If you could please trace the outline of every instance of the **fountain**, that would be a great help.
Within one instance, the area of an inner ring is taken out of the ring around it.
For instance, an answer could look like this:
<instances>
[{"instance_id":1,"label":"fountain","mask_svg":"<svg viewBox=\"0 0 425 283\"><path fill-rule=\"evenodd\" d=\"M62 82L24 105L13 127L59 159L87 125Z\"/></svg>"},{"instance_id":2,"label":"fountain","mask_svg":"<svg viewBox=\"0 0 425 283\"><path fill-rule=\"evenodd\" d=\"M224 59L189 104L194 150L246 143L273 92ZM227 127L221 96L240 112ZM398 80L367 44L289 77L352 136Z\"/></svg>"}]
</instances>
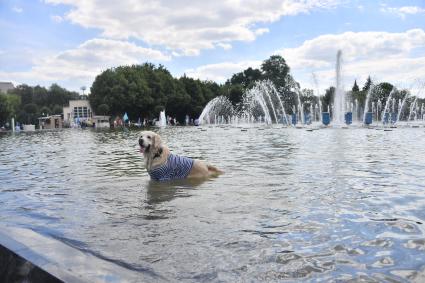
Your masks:
<instances>
[{"instance_id":1,"label":"fountain","mask_svg":"<svg viewBox=\"0 0 425 283\"><path fill-rule=\"evenodd\" d=\"M218 124L219 120L217 117L222 117L220 122L224 122L224 117L222 116L230 117L228 116L233 116L233 112L234 112L232 104L228 98L224 96L218 96L210 101L205 107L202 112L198 119L200 124L204 124L205 123L209 124L214 122L214 123ZM212 118L214 118L214 121L212 121Z\"/></svg>"},{"instance_id":2,"label":"fountain","mask_svg":"<svg viewBox=\"0 0 425 283\"><path fill-rule=\"evenodd\" d=\"M157 126L161 127L165 127L166 125L166 118L165 111L161 111L159 117L159 121L157 122Z\"/></svg>"},{"instance_id":3,"label":"fountain","mask_svg":"<svg viewBox=\"0 0 425 283\"><path fill-rule=\"evenodd\" d=\"M387 99L384 110L382 113L381 118L383 124L388 123L390 119L389 118L388 119L389 115L386 115L389 108L390 103L392 100L392 96L394 92L395 94L396 88L394 86L393 87ZM394 106L394 103L393 104Z\"/></svg>"},{"instance_id":4,"label":"fountain","mask_svg":"<svg viewBox=\"0 0 425 283\"><path fill-rule=\"evenodd\" d=\"M289 121L286 114L282 101L279 94L271 81L267 80L257 82L253 87L245 92L242 98L241 111L236 111L228 98L224 96L220 96L213 99L206 105L198 119L200 124L207 123L232 123L237 124L241 122L250 124L257 121L257 122L269 124L283 122L289 125ZM221 117L219 119L213 117Z\"/></svg>"},{"instance_id":5,"label":"fountain","mask_svg":"<svg viewBox=\"0 0 425 283\"><path fill-rule=\"evenodd\" d=\"M365 124L371 124L371 120L367 116L371 114L367 114L372 112L369 112L369 102L372 91L374 87L373 84L371 84L367 93L364 108L363 118L362 122ZM367 121L368 123L365 122ZM369 119L366 119L367 118Z\"/></svg>"},{"instance_id":6,"label":"fountain","mask_svg":"<svg viewBox=\"0 0 425 283\"><path fill-rule=\"evenodd\" d=\"M412 111L413 113L413 121L416 121L417 113L416 114L417 102L417 97L416 97L412 104L411 103L408 119L408 121L412 120Z\"/></svg>"},{"instance_id":7,"label":"fountain","mask_svg":"<svg viewBox=\"0 0 425 283\"><path fill-rule=\"evenodd\" d=\"M342 51L338 50L337 54L336 73L336 85L334 101L333 123L336 125L343 125L344 123L345 107L345 93L343 89L342 82Z\"/></svg>"},{"instance_id":8,"label":"fountain","mask_svg":"<svg viewBox=\"0 0 425 283\"><path fill-rule=\"evenodd\" d=\"M295 96L289 98L293 103L284 107L281 97L284 93L278 93L273 83L269 80L259 81L250 89L246 90L242 97L242 101L235 109L227 96L216 97L208 103L197 120L201 124L221 124L225 123L236 124L242 123L249 124L256 123L275 124L282 123L295 126L299 121L303 124L320 122L326 126L330 124L337 128L354 123L354 125L370 125L375 121L380 121L384 124L391 123L393 127L400 120L404 106L408 98L407 93L403 100L397 97L397 90L394 86L386 99L376 99L376 94L379 86L371 83L367 91L364 106L357 98L347 102L346 93L343 88L342 73L342 51L338 49L335 69L336 79L336 85L333 102L327 105L327 112L321 112L324 110L321 102L316 75L312 74L318 98L318 102L309 101L305 106L302 102L302 93L299 87L292 87L290 94ZM425 106L416 101L410 108L408 120L412 118L416 121L425 119ZM292 110L292 116L288 116L285 111L285 107Z\"/></svg>"},{"instance_id":9,"label":"fountain","mask_svg":"<svg viewBox=\"0 0 425 283\"><path fill-rule=\"evenodd\" d=\"M404 98L399 106L396 122L395 122L396 124L399 120L400 121L402 111L403 107L404 106L409 95L409 93L407 92Z\"/></svg>"},{"instance_id":10,"label":"fountain","mask_svg":"<svg viewBox=\"0 0 425 283\"><path fill-rule=\"evenodd\" d=\"M315 73L312 74L313 78L314 84L315 85L318 99L319 115L319 119L321 123L322 121L322 107L320 94L319 87L316 75Z\"/></svg>"}]
</instances>

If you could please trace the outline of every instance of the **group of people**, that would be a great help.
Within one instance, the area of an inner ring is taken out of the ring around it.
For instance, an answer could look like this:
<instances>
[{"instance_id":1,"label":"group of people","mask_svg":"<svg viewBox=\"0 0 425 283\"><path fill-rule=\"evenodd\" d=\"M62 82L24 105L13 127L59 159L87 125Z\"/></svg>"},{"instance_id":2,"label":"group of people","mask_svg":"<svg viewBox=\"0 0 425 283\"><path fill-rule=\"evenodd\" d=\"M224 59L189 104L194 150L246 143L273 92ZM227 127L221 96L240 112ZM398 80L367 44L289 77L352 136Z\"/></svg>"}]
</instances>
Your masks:
<instances>
[{"instance_id":1,"label":"group of people","mask_svg":"<svg viewBox=\"0 0 425 283\"><path fill-rule=\"evenodd\" d=\"M111 126L116 127L121 127L125 126L129 127L131 126L142 127L153 126L157 125L158 119L154 118L155 119L149 119L145 118L142 120L139 118L138 122L134 123L129 120L124 120L124 118L118 116L113 120L113 124L111 124ZM167 116L165 120L166 120L166 125L169 126L178 126L182 124L175 118L175 117ZM185 120L183 125L189 126L187 125L192 125L198 126L197 119L193 119L188 116L190 115L186 115Z\"/></svg>"}]
</instances>

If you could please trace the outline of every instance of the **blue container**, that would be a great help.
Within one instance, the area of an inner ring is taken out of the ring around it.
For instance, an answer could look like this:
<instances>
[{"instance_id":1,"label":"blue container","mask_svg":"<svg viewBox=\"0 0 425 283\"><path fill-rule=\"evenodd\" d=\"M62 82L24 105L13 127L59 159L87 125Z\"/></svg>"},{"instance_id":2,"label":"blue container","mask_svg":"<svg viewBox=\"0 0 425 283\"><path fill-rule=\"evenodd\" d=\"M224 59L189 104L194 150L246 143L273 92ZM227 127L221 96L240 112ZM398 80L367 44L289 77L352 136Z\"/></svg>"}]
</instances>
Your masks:
<instances>
[{"instance_id":1,"label":"blue container","mask_svg":"<svg viewBox=\"0 0 425 283\"><path fill-rule=\"evenodd\" d=\"M390 117L390 113L386 112L384 115L383 123L386 124L390 123L389 122Z\"/></svg>"},{"instance_id":2,"label":"blue container","mask_svg":"<svg viewBox=\"0 0 425 283\"><path fill-rule=\"evenodd\" d=\"M292 124L295 125L297 124L297 115L295 114L290 115L292 116L292 120L291 118L292 121Z\"/></svg>"},{"instance_id":3,"label":"blue container","mask_svg":"<svg viewBox=\"0 0 425 283\"><path fill-rule=\"evenodd\" d=\"M328 112L322 112L322 123L327 126L328 125L330 124L330 113Z\"/></svg>"},{"instance_id":4,"label":"blue container","mask_svg":"<svg viewBox=\"0 0 425 283\"><path fill-rule=\"evenodd\" d=\"M368 125L372 124L373 120L373 113L371 112L367 112L365 117L364 124Z\"/></svg>"},{"instance_id":5,"label":"blue container","mask_svg":"<svg viewBox=\"0 0 425 283\"><path fill-rule=\"evenodd\" d=\"M395 113L391 113L391 120L392 124L395 124L397 121L397 113L393 112Z\"/></svg>"},{"instance_id":6,"label":"blue container","mask_svg":"<svg viewBox=\"0 0 425 283\"><path fill-rule=\"evenodd\" d=\"M352 124L352 112L349 112L345 113L345 123L348 125Z\"/></svg>"},{"instance_id":7,"label":"blue container","mask_svg":"<svg viewBox=\"0 0 425 283\"><path fill-rule=\"evenodd\" d=\"M304 118L305 124L310 125L312 121L311 120L311 115L308 113L307 112L304 116L305 120Z\"/></svg>"}]
</instances>

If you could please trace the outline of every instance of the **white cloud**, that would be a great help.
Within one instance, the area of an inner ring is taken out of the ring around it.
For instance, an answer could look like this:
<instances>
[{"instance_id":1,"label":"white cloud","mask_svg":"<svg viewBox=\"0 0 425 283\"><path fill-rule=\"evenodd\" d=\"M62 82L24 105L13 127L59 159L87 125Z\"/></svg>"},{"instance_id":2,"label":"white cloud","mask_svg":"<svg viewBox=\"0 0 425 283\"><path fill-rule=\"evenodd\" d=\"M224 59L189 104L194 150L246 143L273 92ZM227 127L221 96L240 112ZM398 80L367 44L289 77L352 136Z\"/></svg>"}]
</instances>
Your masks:
<instances>
[{"instance_id":1,"label":"white cloud","mask_svg":"<svg viewBox=\"0 0 425 283\"><path fill-rule=\"evenodd\" d=\"M218 43L217 46L223 48L225 50L230 50L232 47L232 45L227 43Z\"/></svg>"},{"instance_id":2,"label":"white cloud","mask_svg":"<svg viewBox=\"0 0 425 283\"><path fill-rule=\"evenodd\" d=\"M53 22L57 23L61 23L63 20L63 18L61 16L57 15L53 15L50 17Z\"/></svg>"},{"instance_id":3,"label":"white cloud","mask_svg":"<svg viewBox=\"0 0 425 283\"><path fill-rule=\"evenodd\" d=\"M220 83L224 83L228 79L234 74L242 71L250 67L255 68L259 68L262 62L260 61L243 61L238 63L228 62L224 62L216 64L203 65L193 69L189 69L185 71L186 75L190 77L197 78L204 80L210 80L215 81Z\"/></svg>"},{"instance_id":4,"label":"white cloud","mask_svg":"<svg viewBox=\"0 0 425 283\"><path fill-rule=\"evenodd\" d=\"M102 71L109 68L121 65L139 64L148 61L167 61L171 58L159 51L138 46L130 42L95 38L85 42L74 49L67 50L58 54L44 57L35 60L34 65L29 71L17 72L0 72L0 77L8 80L19 81L29 83L42 83L63 82L66 87L70 86L77 90L76 83L87 85L91 85L95 77Z\"/></svg>"},{"instance_id":5,"label":"white cloud","mask_svg":"<svg viewBox=\"0 0 425 283\"><path fill-rule=\"evenodd\" d=\"M393 83L399 84L415 80L417 78L425 78L425 31L421 29L413 29L400 33L378 32L348 32L340 34L332 34L322 35L307 41L295 48L288 48L278 51L287 61L293 72L296 79L305 87L315 88L312 82L311 73L315 72L322 88L335 84L335 64L337 51L341 49L343 53L343 68L346 87L351 87L354 79L365 80L368 75Z\"/></svg>"},{"instance_id":6,"label":"white cloud","mask_svg":"<svg viewBox=\"0 0 425 283\"><path fill-rule=\"evenodd\" d=\"M413 6L393 7L388 7L384 5L380 8L382 12L394 14L404 19L407 16L405 15L425 14L425 9L417 6Z\"/></svg>"},{"instance_id":7,"label":"white cloud","mask_svg":"<svg viewBox=\"0 0 425 283\"><path fill-rule=\"evenodd\" d=\"M321 93L330 86L335 85L335 69L336 53L340 48L343 52L343 77L346 89L350 89L355 79L361 87L369 75L378 82L387 81L401 87L409 87L416 79L425 79L425 31L420 29L415 29L400 33L376 32L348 32L341 34L332 34L322 35L306 41L298 47L283 49L276 52L284 57L291 69L291 73L303 88L307 87L316 90L312 77L312 72L316 74ZM262 61L244 61L240 62L226 62L201 66L186 71L187 76L223 82L229 78L235 73L239 72L249 67L259 68Z\"/></svg>"},{"instance_id":8,"label":"white cloud","mask_svg":"<svg viewBox=\"0 0 425 283\"><path fill-rule=\"evenodd\" d=\"M69 21L87 28L97 28L101 30L104 37L116 39L136 38L144 41L149 44L162 46L184 55L198 55L202 49L211 49L222 44L228 44L234 41L253 41L258 36L268 31L268 29L255 27L257 24L274 22L285 16L307 13L315 9L331 8L336 6L340 0L267 0L263 1L251 0L201 1L177 0L173 1L161 0L148 0L144 1L124 0L119 1L107 0L95 0L91 1L77 0L45 0L45 2L53 4L64 4L72 6L71 11L64 16Z\"/></svg>"},{"instance_id":9,"label":"white cloud","mask_svg":"<svg viewBox=\"0 0 425 283\"><path fill-rule=\"evenodd\" d=\"M22 13L23 11L23 9L19 7L15 6L11 9L15 12L18 13Z\"/></svg>"}]
</instances>

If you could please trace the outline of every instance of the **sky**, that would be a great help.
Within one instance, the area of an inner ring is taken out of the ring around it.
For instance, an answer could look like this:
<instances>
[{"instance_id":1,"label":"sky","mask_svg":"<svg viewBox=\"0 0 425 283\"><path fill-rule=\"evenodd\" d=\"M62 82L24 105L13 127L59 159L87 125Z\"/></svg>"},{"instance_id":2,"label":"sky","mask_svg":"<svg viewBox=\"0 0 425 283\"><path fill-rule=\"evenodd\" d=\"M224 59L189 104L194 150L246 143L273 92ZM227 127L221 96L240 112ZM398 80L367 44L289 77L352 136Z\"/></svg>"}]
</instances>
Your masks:
<instances>
[{"instance_id":1,"label":"sky","mask_svg":"<svg viewBox=\"0 0 425 283\"><path fill-rule=\"evenodd\" d=\"M361 88L369 74L375 83L386 81L398 87L415 90L419 96L425 97L425 93L420 93L420 86L425 82L425 0L384 0L380 1L344 0L206 0L202 1L172 0L0 0L0 81L11 81L16 85L21 84L49 86L54 82L70 90L81 92L81 87L86 86L88 92L96 76L106 69L123 65L140 64L147 62L164 65L175 77L186 76L223 83L234 74L250 67L259 68L263 61L276 54L283 56L291 69L292 76L300 83L302 88L310 88L322 95L325 89L335 84L335 65L337 51L342 49L344 86L348 91L356 80Z\"/></svg>"}]
</instances>

